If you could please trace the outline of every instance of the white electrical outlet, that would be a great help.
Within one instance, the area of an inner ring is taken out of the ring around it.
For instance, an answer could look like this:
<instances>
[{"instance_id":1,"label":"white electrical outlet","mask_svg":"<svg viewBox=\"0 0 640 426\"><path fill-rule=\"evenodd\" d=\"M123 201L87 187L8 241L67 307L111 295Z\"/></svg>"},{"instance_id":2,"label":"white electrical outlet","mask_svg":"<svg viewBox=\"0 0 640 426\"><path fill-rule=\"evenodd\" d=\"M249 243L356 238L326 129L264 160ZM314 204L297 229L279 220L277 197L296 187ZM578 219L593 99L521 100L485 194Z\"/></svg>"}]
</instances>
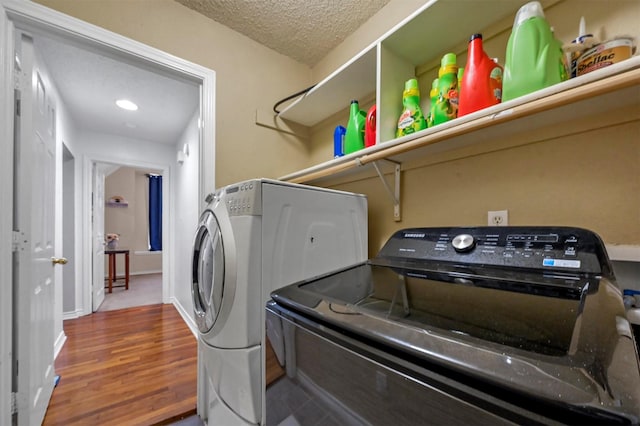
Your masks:
<instances>
[{"instance_id":1,"label":"white electrical outlet","mask_svg":"<svg viewBox=\"0 0 640 426\"><path fill-rule=\"evenodd\" d=\"M488 211L488 226L508 226L508 210L502 210L498 211Z\"/></svg>"}]
</instances>

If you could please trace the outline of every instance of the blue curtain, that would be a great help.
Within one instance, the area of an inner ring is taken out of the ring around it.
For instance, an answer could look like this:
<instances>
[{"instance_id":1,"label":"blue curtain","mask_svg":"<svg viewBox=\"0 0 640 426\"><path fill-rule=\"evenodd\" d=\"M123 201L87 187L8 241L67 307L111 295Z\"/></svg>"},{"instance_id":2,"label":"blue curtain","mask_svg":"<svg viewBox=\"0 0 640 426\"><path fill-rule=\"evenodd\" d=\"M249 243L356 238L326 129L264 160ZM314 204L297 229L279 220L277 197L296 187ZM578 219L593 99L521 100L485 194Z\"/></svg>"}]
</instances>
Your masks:
<instances>
[{"instance_id":1,"label":"blue curtain","mask_svg":"<svg viewBox=\"0 0 640 426\"><path fill-rule=\"evenodd\" d=\"M149 251L162 251L162 176L149 175Z\"/></svg>"}]
</instances>

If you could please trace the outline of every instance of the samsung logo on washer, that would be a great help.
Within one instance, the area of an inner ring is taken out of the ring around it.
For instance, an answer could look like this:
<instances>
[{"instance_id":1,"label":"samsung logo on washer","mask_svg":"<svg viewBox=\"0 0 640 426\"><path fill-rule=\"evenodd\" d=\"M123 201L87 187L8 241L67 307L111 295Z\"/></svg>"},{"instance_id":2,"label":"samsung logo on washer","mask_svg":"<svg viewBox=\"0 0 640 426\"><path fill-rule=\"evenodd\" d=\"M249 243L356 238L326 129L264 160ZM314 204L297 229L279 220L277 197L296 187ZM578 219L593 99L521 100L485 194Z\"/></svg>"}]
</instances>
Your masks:
<instances>
[{"instance_id":1,"label":"samsung logo on washer","mask_svg":"<svg viewBox=\"0 0 640 426\"><path fill-rule=\"evenodd\" d=\"M423 233L405 233L404 236L404 238L423 238L427 235Z\"/></svg>"}]
</instances>

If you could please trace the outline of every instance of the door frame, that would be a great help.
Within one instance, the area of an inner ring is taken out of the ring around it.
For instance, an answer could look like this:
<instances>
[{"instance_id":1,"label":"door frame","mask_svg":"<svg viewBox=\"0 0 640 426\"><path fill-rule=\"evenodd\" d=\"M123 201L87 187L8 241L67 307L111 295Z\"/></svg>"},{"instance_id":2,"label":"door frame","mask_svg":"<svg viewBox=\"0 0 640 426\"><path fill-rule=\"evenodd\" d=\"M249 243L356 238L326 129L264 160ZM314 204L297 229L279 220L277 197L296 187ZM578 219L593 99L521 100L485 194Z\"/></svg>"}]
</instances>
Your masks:
<instances>
[{"instance_id":1,"label":"door frame","mask_svg":"<svg viewBox=\"0 0 640 426\"><path fill-rule=\"evenodd\" d=\"M82 250L83 254L88 253L93 257L93 240L91 219L93 186L92 179L92 168L95 163L106 163L130 168L158 170L162 172L163 180L162 189L163 193L162 206L163 213L162 218L163 239L162 244L162 303L170 303L172 291L170 283L175 280L170 279L172 271L170 260L173 254L174 242L174 234L170 228L172 195L171 189L172 183L172 177L170 165L166 164L150 163L134 160L126 160L96 155L84 157L83 169L84 181L82 198L83 246L87 246ZM92 310L92 289L85 286L83 296L83 306L86 314L90 314ZM92 281L93 276L90 265L93 259L89 258L84 261L83 280Z\"/></svg>"},{"instance_id":2,"label":"door frame","mask_svg":"<svg viewBox=\"0 0 640 426\"><path fill-rule=\"evenodd\" d=\"M0 0L0 146L4 155L0 155L0 196L4 204L0 212L0 284L0 328L0 424L11 424L11 407L12 297L11 283L13 263L12 257L13 235L12 229L13 195L13 136L14 128L13 117L14 95L13 87L14 41L13 30L17 28L70 40L168 74L190 79L201 85L200 106L200 156L198 191L201 209L205 204L205 195L214 192L215 186L215 90L216 76L214 71L171 55L141 43L32 2L21 0Z\"/></svg>"}]
</instances>

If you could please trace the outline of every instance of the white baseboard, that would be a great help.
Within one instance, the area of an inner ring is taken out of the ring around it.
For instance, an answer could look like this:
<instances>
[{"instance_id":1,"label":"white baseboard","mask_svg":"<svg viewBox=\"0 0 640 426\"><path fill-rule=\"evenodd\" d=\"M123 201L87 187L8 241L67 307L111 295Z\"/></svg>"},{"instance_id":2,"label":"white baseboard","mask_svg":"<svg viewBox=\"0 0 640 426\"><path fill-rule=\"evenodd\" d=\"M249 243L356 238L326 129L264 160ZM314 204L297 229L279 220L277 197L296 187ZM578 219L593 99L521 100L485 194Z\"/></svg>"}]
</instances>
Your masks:
<instances>
[{"instance_id":1,"label":"white baseboard","mask_svg":"<svg viewBox=\"0 0 640 426\"><path fill-rule=\"evenodd\" d=\"M138 250L133 252L134 255L141 256L160 255L162 254L162 251L158 251Z\"/></svg>"},{"instance_id":2,"label":"white baseboard","mask_svg":"<svg viewBox=\"0 0 640 426\"><path fill-rule=\"evenodd\" d=\"M83 311L81 310L77 310L73 311L63 312L63 320L75 319L81 317L79 316L83 316Z\"/></svg>"},{"instance_id":3,"label":"white baseboard","mask_svg":"<svg viewBox=\"0 0 640 426\"><path fill-rule=\"evenodd\" d=\"M199 334L197 326L192 318L185 309L175 297L171 297L171 302L176 308L196 339L197 339Z\"/></svg>"},{"instance_id":4,"label":"white baseboard","mask_svg":"<svg viewBox=\"0 0 640 426\"><path fill-rule=\"evenodd\" d=\"M142 275L153 274L160 274L162 273L162 269L158 270L141 271L131 272L130 271L130 276ZM108 277L109 276L105 277L108 278Z\"/></svg>"},{"instance_id":5,"label":"white baseboard","mask_svg":"<svg viewBox=\"0 0 640 426\"><path fill-rule=\"evenodd\" d=\"M130 270L130 277L133 276L143 275L154 274L162 274L162 270L151 270L147 271L141 271L131 272ZM105 280L108 280L108 275L105 275ZM121 275L118 275L118 279L121 279Z\"/></svg>"},{"instance_id":6,"label":"white baseboard","mask_svg":"<svg viewBox=\"0 0 640 426\"><path fill-rule=\"evenodd\" d=\"M66 335L63 330L58 336L54 344L54 360L56 359L63 347L67 339Z\"/></svg>"}]
</instances>

